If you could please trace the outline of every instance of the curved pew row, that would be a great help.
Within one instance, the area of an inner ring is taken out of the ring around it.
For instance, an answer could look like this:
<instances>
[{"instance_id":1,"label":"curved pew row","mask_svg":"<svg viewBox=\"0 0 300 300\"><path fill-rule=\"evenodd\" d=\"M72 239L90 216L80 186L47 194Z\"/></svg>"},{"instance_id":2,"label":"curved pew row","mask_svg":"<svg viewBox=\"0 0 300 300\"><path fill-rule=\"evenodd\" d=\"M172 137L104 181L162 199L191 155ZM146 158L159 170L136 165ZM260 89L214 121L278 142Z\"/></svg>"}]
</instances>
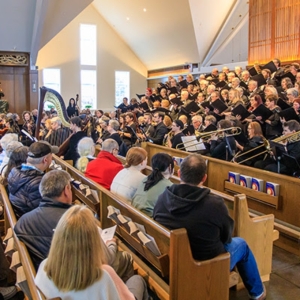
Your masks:
<instances>
[{"instance_id":1,"label":"curved pew row","mask_svg":"<svg viewBox=\"0 0 300 300\"><path fill-rule=\"evenodd\" d=\"M23 291L30 300L43 300L48 299L41 293L43 292L39 291L34 282L34 279L36 275L36 272L26 246L23 242L20 241L14 232L14 227L17 221L16 217L8 197L5 187L1 183L0 188L1 198L5 208L5 225L6 233L10 227L12 229L12 237L14 244L19 256L21 264L17 269L17 282L21 277L22 282L24 278L25 280L21 286ZM62 298L53 298L50 300L58 300Z\"/></svg>"},{"instance_id":2,"label":"curved pew row","mask_svg":"<svg viewBox=\"0 0 300 300\"><path fill-rule=\"evenodd\" d=\"M168 230L145 215L118 197L91 180L87 179L82 173L59 158L55 156L53 156L56 163L69 173L76 180L96 191L99 199L98 212L94 203L75 187L72 188L74 196L87 205L100 216L101 225L104 229L114 224L112 220L107 218L108 206L110 205L120 210L121 214L133 220L131 221L144 225L148 234L154 238L162 255L156 256L144 246L140 244L139 240L133 237L128 233L128 229L124 226L118 226L117 232L122 241L132 247L153 266L159 271L162 277L166 277L170 275L169 287L163 288L167 285L143 263L141 274L146 274L148 285L158 292L162 299L169 299L165 297L170 291L170 295L180 294L181 285L176 284L179 275L173 269L181 266L176 266L175 262L178 245L175 241L180 241L179 245L183 245L181 239L185 239L184 235L182 231L178 232ZM212 190L212 192L223 197L231 215L235 221L234 236L238 236L242 237L247 241L253 252L256 258L260 273L263 281L268 281L271 270L272 258L273 240L278 239L278 231L273 231L274 221L274 216L272 215L250 218L248 211L246 196L242 195L238 195L234 197ZM186 264L187 254L180 258L183 266L190 264L196 268L200 262L197 262L192 259ZM192 290L198 285L193 281L190 286ZM174 176L172 180L177 183L179 179ZM152 171L149 167L145 171L146 174ZM203 268L203 261L200 266Z\"/></svg>"},{"instance_id":3,"label":"curved pew row","mask_svg":"<svg viewBox=\"0 0 300 300\"><path fill-rule=\"evenodd\" d=\"M242 193L246 195L251 216L256 216L270 214L274 214L275 218L275 228L280 232L280 236L279 240L275 242L276 245L296 255L300 255L300 209L299 202L300 180L293 177L266 171L238 164L204 156L207 161L207 168L208 178L205 185L211 189L233 195ZM262 192L257 191L228 182L228 172L234 172L252 177L261 179L265 182L269 181L280 185L278 196L272 196ZM155 153L163 152L167 153L173 157L179 157L184 158L191 153L149 143L142 143L142 147L148 152L148 166L152 157Z\"/></svg>"}]
</instances>

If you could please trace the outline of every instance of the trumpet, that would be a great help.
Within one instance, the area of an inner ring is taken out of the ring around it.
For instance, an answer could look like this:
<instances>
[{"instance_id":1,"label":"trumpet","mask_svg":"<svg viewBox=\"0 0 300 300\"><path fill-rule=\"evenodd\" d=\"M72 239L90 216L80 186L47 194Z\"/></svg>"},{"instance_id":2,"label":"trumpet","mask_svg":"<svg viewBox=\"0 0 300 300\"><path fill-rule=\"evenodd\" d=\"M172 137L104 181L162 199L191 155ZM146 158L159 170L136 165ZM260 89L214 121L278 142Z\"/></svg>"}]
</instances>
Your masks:
<instances>
[{"instance_id":1,"label":"trumpet","mask_svg":"<svg viewBox=\"0 0 300 300\"><path fill-rule=\"evenodd\" d=\"M225 134L227 137L231 136L235 136L241 134L242 131L240 127L229 127L231 128L220 129L213 131L200 133L196 133L195 137L196 138L185 143L181 143L176 146L176 149L181 150L185 149L185 147L192 147L200 143L202 143L204 142L199 140L207 139L211 138L213 135L217 134L217 135L221 134Z\"/></svg>"}]
</instances>

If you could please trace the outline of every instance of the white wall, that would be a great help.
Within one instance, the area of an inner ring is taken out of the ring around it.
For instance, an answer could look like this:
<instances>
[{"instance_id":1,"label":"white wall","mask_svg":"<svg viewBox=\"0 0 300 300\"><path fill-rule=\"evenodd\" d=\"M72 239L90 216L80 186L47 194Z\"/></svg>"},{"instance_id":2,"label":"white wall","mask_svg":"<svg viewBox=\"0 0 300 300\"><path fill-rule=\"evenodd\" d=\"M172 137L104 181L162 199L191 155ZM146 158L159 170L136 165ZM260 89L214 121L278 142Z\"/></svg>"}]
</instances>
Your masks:
<instances>
[{"instance_id":1,"label":"white wall","mask_svg":"<svg viewBox=\"0 0 300 300\"><path fill-rule=\"evenodd\" d=\"M137 92L139 94L144 93L147 83L147 69L140 60L91 5L90 5L72 21L47 44L38 52L37 65L39 69L39 84L42 85L42 70L45 68L57 68L61 69L61 95L67 105L69 98L74 97L78 93L80 96L80 72L81 68L80 63L79 42L79 28L81 23L97 25L97 36L98 40L97 51L97 78L98 86L97 93L98 99L97 104L97 108L108 111L113 109L115 98L115 71L130 71L130 95L123 96L134 97Z\"/></svg>"}]
</instances>

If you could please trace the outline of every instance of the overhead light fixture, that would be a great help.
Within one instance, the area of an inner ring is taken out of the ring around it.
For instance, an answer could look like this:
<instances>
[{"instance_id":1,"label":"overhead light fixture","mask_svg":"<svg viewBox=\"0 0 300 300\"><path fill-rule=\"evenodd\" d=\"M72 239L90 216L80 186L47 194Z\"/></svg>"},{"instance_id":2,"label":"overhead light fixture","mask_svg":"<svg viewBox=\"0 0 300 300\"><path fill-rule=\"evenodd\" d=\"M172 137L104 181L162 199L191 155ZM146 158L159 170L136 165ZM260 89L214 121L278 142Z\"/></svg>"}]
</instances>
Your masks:
<instances>
[{"instance_id":1,"label":"overhead light fixture","mask_svg":"<svg viewBox=\"0 0 300 300\"><path fill-rule=\"evenodd\" d=\"M131 18L127 17L127 21L131 20L129 19Z\"/></svg>"},{"instance_id":2,"label":"overhead light fixture","mask_svg":"<svg viewBox=\"0 0 300 300\"><path fill-rule=\"evenodd\" d=\"M145 12L148 10L145 8L142 10Z\"/></svg>"}]
</instances>

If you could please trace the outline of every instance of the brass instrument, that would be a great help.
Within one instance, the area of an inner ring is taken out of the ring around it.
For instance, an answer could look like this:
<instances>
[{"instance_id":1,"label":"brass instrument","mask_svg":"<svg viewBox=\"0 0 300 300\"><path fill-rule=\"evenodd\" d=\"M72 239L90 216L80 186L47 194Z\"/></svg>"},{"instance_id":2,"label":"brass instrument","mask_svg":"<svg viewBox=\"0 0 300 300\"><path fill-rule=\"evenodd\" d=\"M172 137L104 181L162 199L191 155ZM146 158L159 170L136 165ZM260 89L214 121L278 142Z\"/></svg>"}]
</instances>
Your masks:
<instances>
[{"instance_id":1,"label":"brass instrument","mask_svg":"<svg viewBox=\"0 0 300 300\"><path fill-rule=\"evenodd\" d=\"M263 137L263 144L258 146L243 153L244 152L239 152L233 157L232 161L235 163L241 164L245 162L263 154L266 154L271 152L271 148L270 143L268 140ZM288 142L288 143L292 143L300 141L300 131L296 132L281 136L272 140L272 142L284 144ZM255 151L263 147L266 149L265 150L259 153L257 153L241 161L237 162L236 159Z\"/></svg>"},{"instance_id":2,"label":"brass instrument","mask_svg":"<svg viewBox=\"0 0 300 300\"><path fill-rule=\"evenodd\" d=\"M185 149L185 147L191 147L204 142L199 142L200 139L208 139L212 137L213 135L218 134L216 135L222 134L226 134L227 137L231 136L235 136L241 134L242 131L240 127L229 127L231 128L220 129L208 132L202 132L204 133L196 132L195 135L195 139L192 140L185 143L181 143L177 145L176 149L181 150ZM228 131L232 131L231 133L227 133Z\"/></svg>"},{"instance_id":3,"label":"brass instrument","mask_svg":"<svg viewBox=\"0 0 300 300\"><path fill-rule=\"evenodd\" d=\"M168 132L169 133L165 135L163 142L163 146L167 146L168 148L168 140L172 140L170 139L174 136L174 132L172 130ZM179 131L182 132L182 131L183 130Z\"/></svg>"}]
</instances>

